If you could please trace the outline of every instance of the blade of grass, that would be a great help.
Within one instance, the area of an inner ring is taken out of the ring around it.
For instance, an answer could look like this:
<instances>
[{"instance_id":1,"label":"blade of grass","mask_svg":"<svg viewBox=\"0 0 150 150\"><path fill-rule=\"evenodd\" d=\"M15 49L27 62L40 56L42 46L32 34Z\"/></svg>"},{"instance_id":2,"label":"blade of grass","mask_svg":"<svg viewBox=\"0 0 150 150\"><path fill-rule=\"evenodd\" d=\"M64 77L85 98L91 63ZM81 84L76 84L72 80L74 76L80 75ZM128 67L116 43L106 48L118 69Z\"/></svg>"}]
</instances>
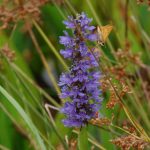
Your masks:
<instances>
[{"instance_id":1,"label":"blade of grass","mask_svg":"<svg viewBox=\"0 0 150 150\"><path fill-rule=\"evenodd\" d=\"M137 132L138 130L140 134L143 135L143 139L144 137L146 141L150 142L150 138L145 131L137 122L135 119L135 117L134 119L131 113L130 113L128 109L124 106L123 107L123 108L126 114L133 125L137 130Z\"/></svg>"},{"instance_id":2,"label":"blade of grass","mask_svg":"<svg viewBox=\"0 0 150 150\"><path fill-rule=\"evenodd\" d=\"M14 81L13 82L13 85L14 83L16 87L21 95L21 96L23 100L23 104L25 109L28 114L29 114L29 111L27 106L24 102L26 98L21 84L20 83L17 77L16 76L16 75L10 65L10 62L6 56L1 52L0 52L4 60L3 62L5 65L6 73L7 71L6 75L7 77L7 74L11 75L10 82Z\"/></svg>"},{"instance_id":3,"label":"blade of grass","mask_svg":"<svg viewBox=\"0 0 150 150\"><path fill-rule=\"evenodd\" d=\"M84 149L88 150L89 149L88 142L87 128L88 127L83 127L80 131L78 135L78 146L79 150L86 150Z\"/></svg>"},{"instance_id":4,"label":"blade of grass","mask_svg":"<svg viewBox=\"0 0 150 150\"><path fill-rule=\"evenodd\" d=\"M21 132L22 136L23 134L25 138L26 137L29 141L32 146L35 150L38 150L37 146L33 138L32 139L30 135L28 134L31 134L27 132L23 126L22 124L21 126L21 124L17 122L16 117L14 120L14 118L8 111L2 103L0 103L0 107L3 111L9 118L17 129Z\"/></svg>"},{"instance_id":5,"label":"blade of grass","mask_svg":"<svg viewBox=\"0 0 150 150\"><path fill-rule=\"evenodd\" d=\"M89 138L88 137L89 142L90 142L101 150L107 150L97 142L96 141Z\"/></svg>"},{"instance_id":6,"label":"blade of grass","mask_svg":"<svg viewBox=\"0 0 150 150\"><path fill-rule=\"evenodd\" d=\"M52 83L57 93L60 94L60 88L59 88L55 78L52 72L51 68L48 64L44 55L39 45L33 32L30 27L28 27L28 31L31 38L39 55L46 70L48 74L48 76Z\"/></svg>"},{"instance_id":7,"label":"blade of grass","mask_svg":"<svg viewBox=\"0 0 150 150\"><path fill-rule=\"evenodd\" d=\"M30 83L41 93L46 97L44 98L47 98L51 103L57 107L60 107L60 105L47 93L40 87L31 79L16 65L15 64L11 64L12 68L15 68L13 69L17 72L25 79Z\"/></svg>"},{"instance_id":8,"label":"blade of grass","mask_svg":"<svg viewBox=\"0 0 150 150\"><path fill-rule=\"evenodd\" d=\"M53 52L60 62L64 67L65 70L68 70L68 66L67 65L60 55L50 41L47 37L46 35L38 24L33 20L33 23L36 28L45 41L48 45L49 47Z\"/></svg>"},{"instance_id":9,"label":"blade of grass","mask_svg":"<svg viewBox=\"0 0 150 150\"><path fill-rule=\"evenodd\" d=\"M54 131L56 135L57 135L61 142L63 142L62 138L61 140L61 135L60 135L58 131L57 133L57 129L56 125L54 129L54 126L49 124L48 119L49 121L49 118L45 112L43 115L43 116L38 112L36 108L35 108L27 101L24 102L28 105L29 109L30 108L34 111L32 112L36 112L35 113L41 120L38 121L43 121L43 123L47 126L45 127L50 127L51 126L53 131ZM43 137L46 143L51 147L52 147L48 141L43 134L43 133L40 132L41 137ZM14 87L13 86L13 85L11 85L11 88L13 88L12 90L15 90L16 93L17 93L18 96L19 95L20 98L21 99L22 99L21 94L20 96L19 93L18 94L17 89L16 91ZM8 82L6 83L10 85L10 83ZM24 84L24 82L21 83ZM48 120L45 120L46 119Z\"/></svg>"},{"instance_id":10,"label":"blade of grass","mask_svg":"<svg viewBox=\"0 0 150 150\"><path fill-rule=\"evenodd\" d=\"M9 149L4 146L0 144L0 149L3 150L11 150Z\"/></svg>"},{"instance_id":11,"label":"blade of grass","mask_svg":"<svg viewBox=\"0 0 150 150\"><path fill-rule=\"evenodd\" d=\"M129 110L118 93L115 87L110 79L110 78L106 72L105 73L103 66L99 63L99 59L98 61L97 59L91 50L90 48L89 50L95 58L95 59L97 62L99 66L100 70L102 70L104 75L106 76L106 78L108 81L110 85L114 91L116 96L118 97L119 101L122 106L124 110L126 115L132 124L137 130L139 133L145 137L148 142L150 139L144 130L138 123L135 119L131 114Z\"/></svg>"},{"instance_id":12,"label":"blade of grass","mask_svg":"<svg viewBox=\"0 0 150 150\"><path fill-rule=\"evenodd\" d=\"M101 145L100 144L100 143L95 140L91 135L89 139L88 137L88 141L97 147L102 150L107 150ZM73 130L74 133L79 134L79 132L75 130Z\"/></svg>"},{"instance_id":13,"label":"blade of grass","mask_svg":"<svg viewBox=\"0 0 150 150\"><path fill-rule=\"evenodd\" d=\"M133 104L134 102L137 107L137 110L143 119L143 120L147 126L150 131L150 120L148 118L147 114L142 105L138 97L137 98L137 93L136 92L132 86L130 82L128 82L128 84L130 88L131 90L132 88L132 94L135 99L131 100L133 101Z\"/></svg>"},{"instance_id":14,"label":"blade of grass","mask_svg":"<svg viewBox=\"0 0 150 150\"><path fill-rule=\"evenodd\" d=\"M137 138L138 139L142 140L143 139L139 137L134 134L133 134L126 130L118 126L111 124L111 126L120 130L124 132Z\"/></svg>"},{"instance_id":15,"label":"blade of grass","mask_svg":"<svg viewBox=\"0 0 150 150\"><path fill-rule=\"evenodd\" d=\"M49 105L47 104L45 104L45 108L49 116L49 119L52 124L53 127L56 132L56 133L61 141L65 149L68 149L68 146L67 145L61 137L58 131L54 120L53 119L53 118L49 109Z\"/></svg>"},{"instance_id":16,"label":"blade of grass","mask_svg":"<svg viewBox=\"0 0 150 150\"><path fill-rule=\"evenodd\" d=\"M42 139L41 138L37 129L31 120L27 115L26 113L15 99L10 95L9 94L1 85L0 87L0 93L7 98L7 99L18 112L25 121L28 126L32 132L34 136L37 141L39 148L43 149L41 150L46 150L46 148L44 144Z\"/></svg>"},{"instance_id":17,"label":"blade of grass","mask_svg":"<svg viewBox=\"0 0 150 150\"><path fill-rule=\"evenodd\" d=\"M44 119L42 115L43 114L38 113L40 112L38 111L37 110L34 106L30 105L32 104L27 101L27 100L23 103L27 103L26 104L28 107L29 108L32 110L33 110L33 113L34 111L36 115L42 120L43 120L44 123L48 125L47 126L50 124L46 121ZM1 74L0 78L2 78L7 84L12 91L15 92L16 96L17 94L19 98L22 99L22 97L18 91L11 83L7 81L5 77L2 75ZM42 106L39 107L44 108ZM45 117L46 117L46 116L45 115Z\"/></svg>"},{"instance_id":18,"label":"blade of grass","mask_svg":"<svg viewBox=\"0 0 150 150\"><path fill-rule=\"evenodd\" d=\"M147 34L146 33L142 27L142 26L139 20L141 20L139 18L139 14L137 14L137 10L136 12L134 5L135 6L133 2L134 1L130 1L131 6L130 4L131 9L129 10L131 10L132 18L134 18L135 23L139 30L137 30L141 33L143 42L145 46L145 48L148 58L150 58L149 45L149 40L148 43L145 41L149 39L147 39Z\"/></svg>"},{"instance_id":19,"label":"blade of grass","mask_svg":"<svg viewBox=\"0 0 150 150\"><path fill-rule=\"evenodd\" d=\"M69 0L65 0L66 3L68 7L71 11L73 14L74 15L78 14L77 13L77 12L72 5Z\"/></svg>"},{"instance_id":20,"label":"blade of grass","mask_svg":"<svg viewBox=\"0 0 150 150\"><path fill-rule=\"evenodd\" d=\"M88 133L89 139L88 137L89 142L90 142L96 146L97 146L102 150L106 150L106 148L105 148L101 145L99 143L90 133Z\"/></svg>"},{"instance_id":21,"label":"blade of grass","mask_svg":"<svg viewBox=\"0 0 150 150\"><path fill-rule=\"evenodd\" d=\"M63 12L56 3L55 0L52 0L53 3L60 14L65 21L67 18L64 14Z\"/></svg>"},{"instance_id":22,"label":"blade of grass","mask_svg":"<svg viewBox=\"0 0 150 150\"><path fill-rule=\"evenodd\" d=\"M65 143L63 143L64 142L63 139L61 137L60 133L57 131L57 127L56 126L54 126L54 122L51 116L50 119L48 118L47 114L44 113L46 119L47 118L48 120L51 120L52 123L53 123L53 124L50 125L52 126L53 130L56 134L60 140L63 144L65 148L67 149L67 148L66 146ZM44 117L43 116L41 116L41 114L39 114L39 112L34 107L32 107L32 105L30 105L30 103L28 103L28 101L25 101L25 103L27 103L28 106L32 109L46 124L47 126L49 125L47 121L45 122ZM24 82L21 83L24 85ZM40 135L43 137L43 134ZM18 76L19 79L21 78ZM57 110L59 110L58 108ZM20 95L19 95L20 96ZM21 97L20 97L21 98Z\"/></svg>"}]
</instances>

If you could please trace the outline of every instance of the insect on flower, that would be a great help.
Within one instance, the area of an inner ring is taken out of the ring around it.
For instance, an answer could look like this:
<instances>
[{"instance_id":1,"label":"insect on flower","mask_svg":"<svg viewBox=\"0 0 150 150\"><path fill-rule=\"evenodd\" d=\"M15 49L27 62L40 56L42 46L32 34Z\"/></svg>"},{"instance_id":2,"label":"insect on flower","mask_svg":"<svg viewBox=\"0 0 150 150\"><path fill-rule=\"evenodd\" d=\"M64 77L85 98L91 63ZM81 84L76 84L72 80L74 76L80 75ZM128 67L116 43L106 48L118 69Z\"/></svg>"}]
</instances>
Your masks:
<instances>
[{"instance_id":1,"label":"insect on flower","mask_svg":"<svg viewBox=\"0 0 150 150\"><path fill-rule=\"evenodd\" d=\"M103 46L107 39L109 35L113 28L113 26L111 25L106 25L104 26L97 26L98 40L97 42L99 42L97 43Z\"/></svg>"},{"instance_id":2,"label":"insect on flower","mask_svg":"<svg viewBox=\"0 0 150 150\"><path fill-rule=\"evenodd\" d=\"M72 34L70 34L66 31L64 31L65 36L60 36L60 44L64 45L64 49L60 50L60 52L64 57L69 59L72 63L71 67L69 71L64 73L60 76L60 80L59 85L61 89L61 93L60 98L67 99L69 98L69 100L65 102L64 106L59 110L66 116L62 121L66 127L82 127L86 125L90 120L95 118L99 116L98 114L103 98L101 97L100 80L101 73L98 69L98 63L94 56L92 56L96 54L95 50L92 54L89 50L89 45L87 45L87 42L92 42L97 41L97 33L93 33L96 27L90 25L92 19L88 18L85 13L77 14L75 18L71 16L68 17L68 20L64 21L66 28L72 30Z\"/></svg>"}]
</instances>

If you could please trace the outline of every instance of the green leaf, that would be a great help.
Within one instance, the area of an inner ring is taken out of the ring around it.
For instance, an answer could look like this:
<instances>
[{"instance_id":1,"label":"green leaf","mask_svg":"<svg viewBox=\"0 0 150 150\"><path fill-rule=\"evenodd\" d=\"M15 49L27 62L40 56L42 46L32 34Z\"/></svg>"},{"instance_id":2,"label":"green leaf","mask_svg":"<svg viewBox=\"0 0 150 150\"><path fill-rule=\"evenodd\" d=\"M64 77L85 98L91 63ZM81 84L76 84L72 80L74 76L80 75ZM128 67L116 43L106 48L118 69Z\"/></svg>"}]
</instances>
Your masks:
<instances>
[{"instance_id":1,"label":"green leaf","mask_svg":"<svg viewBox=\"0 0 150 150\"><path fill-rule=\"evenodd\" d=\"M18 112L22 117L32 132L34 136L34 137L37 141L39 148L39 149L46 150L46 148L44 144L42 139L41 138L37 129L30 118L29 117L17 101L10 95L9 94L4 88L0 86L0 93L7 98L7 99Z\"/></svg>"},{"instance_id":2,"label":"green leaf","mask_svg":"<svg viewBox=\"0 0 150 150\"><path fill-rule=\"evenodd\" d=\"M10 128L11 124L11 121L9 119L1 109L0 110L0 123L1 121L0 126L0 131L1 135L2 135L4 136L0 136L0 144L3 144L4 145L9 148L11 149L14 147L12 146L13 144L12 140L13 141L14 132L12 128ZM1 145L0 146L0 150L1 149Z\"/></svg>"},{"instance_id":3,"label":"green leaf","mask_svg":"<svg viewBox=\"0 0 150 150\"><path fill-rule=\"evenodd\" d=\"M85 128L82 128L78 136L78 146L79 150L88 150L89 148L88 141L87 128L88 127L83 127Z\"/></svg>"}]
</instances>

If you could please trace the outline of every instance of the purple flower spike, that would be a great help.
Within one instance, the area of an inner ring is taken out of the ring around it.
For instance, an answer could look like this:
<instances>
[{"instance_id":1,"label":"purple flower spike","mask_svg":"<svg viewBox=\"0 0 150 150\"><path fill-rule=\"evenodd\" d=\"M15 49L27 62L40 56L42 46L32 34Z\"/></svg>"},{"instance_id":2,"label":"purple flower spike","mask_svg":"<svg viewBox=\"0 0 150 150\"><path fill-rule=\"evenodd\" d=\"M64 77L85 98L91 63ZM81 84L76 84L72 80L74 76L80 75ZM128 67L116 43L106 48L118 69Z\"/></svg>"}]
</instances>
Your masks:
<instances>
[{"instance_id":1,"label":"purple flower spike","mask_svg":"<svg viewBox=\"0 0 150 150\"><path fill-rule=\"evenodd\" d=\"M87 47L87 42L97 41L97 35L93 32L95 28L94 26L90 26L90 21L91 23L92 19L87 18L86 13L81 13L83 14L78 14L76 18L71 17L68 17L68 20L63 22L66 26L67 29L72 29L73 31L73 36L70 36L65 30L64 32L65 36L60 36L60 44L63 44L65 46L64 50L59 51L64 57L69 59L72 60L72 65L69 72L65 73L63 73L60 77L59 85L61 88L61 93L60 98L69 98L69 102L68 100L61 109L60 111L66 116L66 118L62 120L63 124L68 127L81 127L86 125L90 119L95 118L97 113L100 108L102 99L101 95L100 84L100 73L97 69L98 64L93 55L89 50L88 45ZM93 53L95 52L92 49ZM96 58L98 57L97 55Z\"/></svg>"}]
</instances>

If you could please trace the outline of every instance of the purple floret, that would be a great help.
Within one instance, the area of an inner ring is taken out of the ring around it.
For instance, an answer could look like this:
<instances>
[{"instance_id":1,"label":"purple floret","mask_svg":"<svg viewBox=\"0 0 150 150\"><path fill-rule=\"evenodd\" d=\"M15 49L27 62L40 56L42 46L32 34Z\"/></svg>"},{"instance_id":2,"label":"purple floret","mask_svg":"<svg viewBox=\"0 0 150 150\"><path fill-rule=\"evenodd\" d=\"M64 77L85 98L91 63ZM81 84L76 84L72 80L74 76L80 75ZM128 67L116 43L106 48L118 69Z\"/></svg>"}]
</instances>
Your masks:
<instances>
[{"instance_id":1,"label":"purple floret","mask_svg":"<svg viewBox=\"0 0 150 150\"><path fill-rule=\"evenodd\" d=\"M59 85L61 88L61 93L60 98L66 99L68 100L61 109L60 111L67 117L61 121L66 125L64 126L71 127L80 127L85 126L88 122L91 119L96 117L96 113L99 111L101 104L102 99L101 95L100 84L100 73L97 69L98 64L95 58L91 52L89 51L89 47L87 46L87 42L97 41L97 35L93 33L95 28L94 26L90 26L92 19L87 18L86 13L81 13L83 14L78 14L76 18L70 17L69 15L68 20L63 22L66 26L66 28L74 30L73 31L73 36L70 36L65 30L64 32L65 36L60 36L60 44L63 44L65 46L64 50L59 51L64 57L69 59L72 60L72 65L69 72L63 73L60 77ZM92 49L93 53L95 52Z\"/></svg>"}]
</instances>

